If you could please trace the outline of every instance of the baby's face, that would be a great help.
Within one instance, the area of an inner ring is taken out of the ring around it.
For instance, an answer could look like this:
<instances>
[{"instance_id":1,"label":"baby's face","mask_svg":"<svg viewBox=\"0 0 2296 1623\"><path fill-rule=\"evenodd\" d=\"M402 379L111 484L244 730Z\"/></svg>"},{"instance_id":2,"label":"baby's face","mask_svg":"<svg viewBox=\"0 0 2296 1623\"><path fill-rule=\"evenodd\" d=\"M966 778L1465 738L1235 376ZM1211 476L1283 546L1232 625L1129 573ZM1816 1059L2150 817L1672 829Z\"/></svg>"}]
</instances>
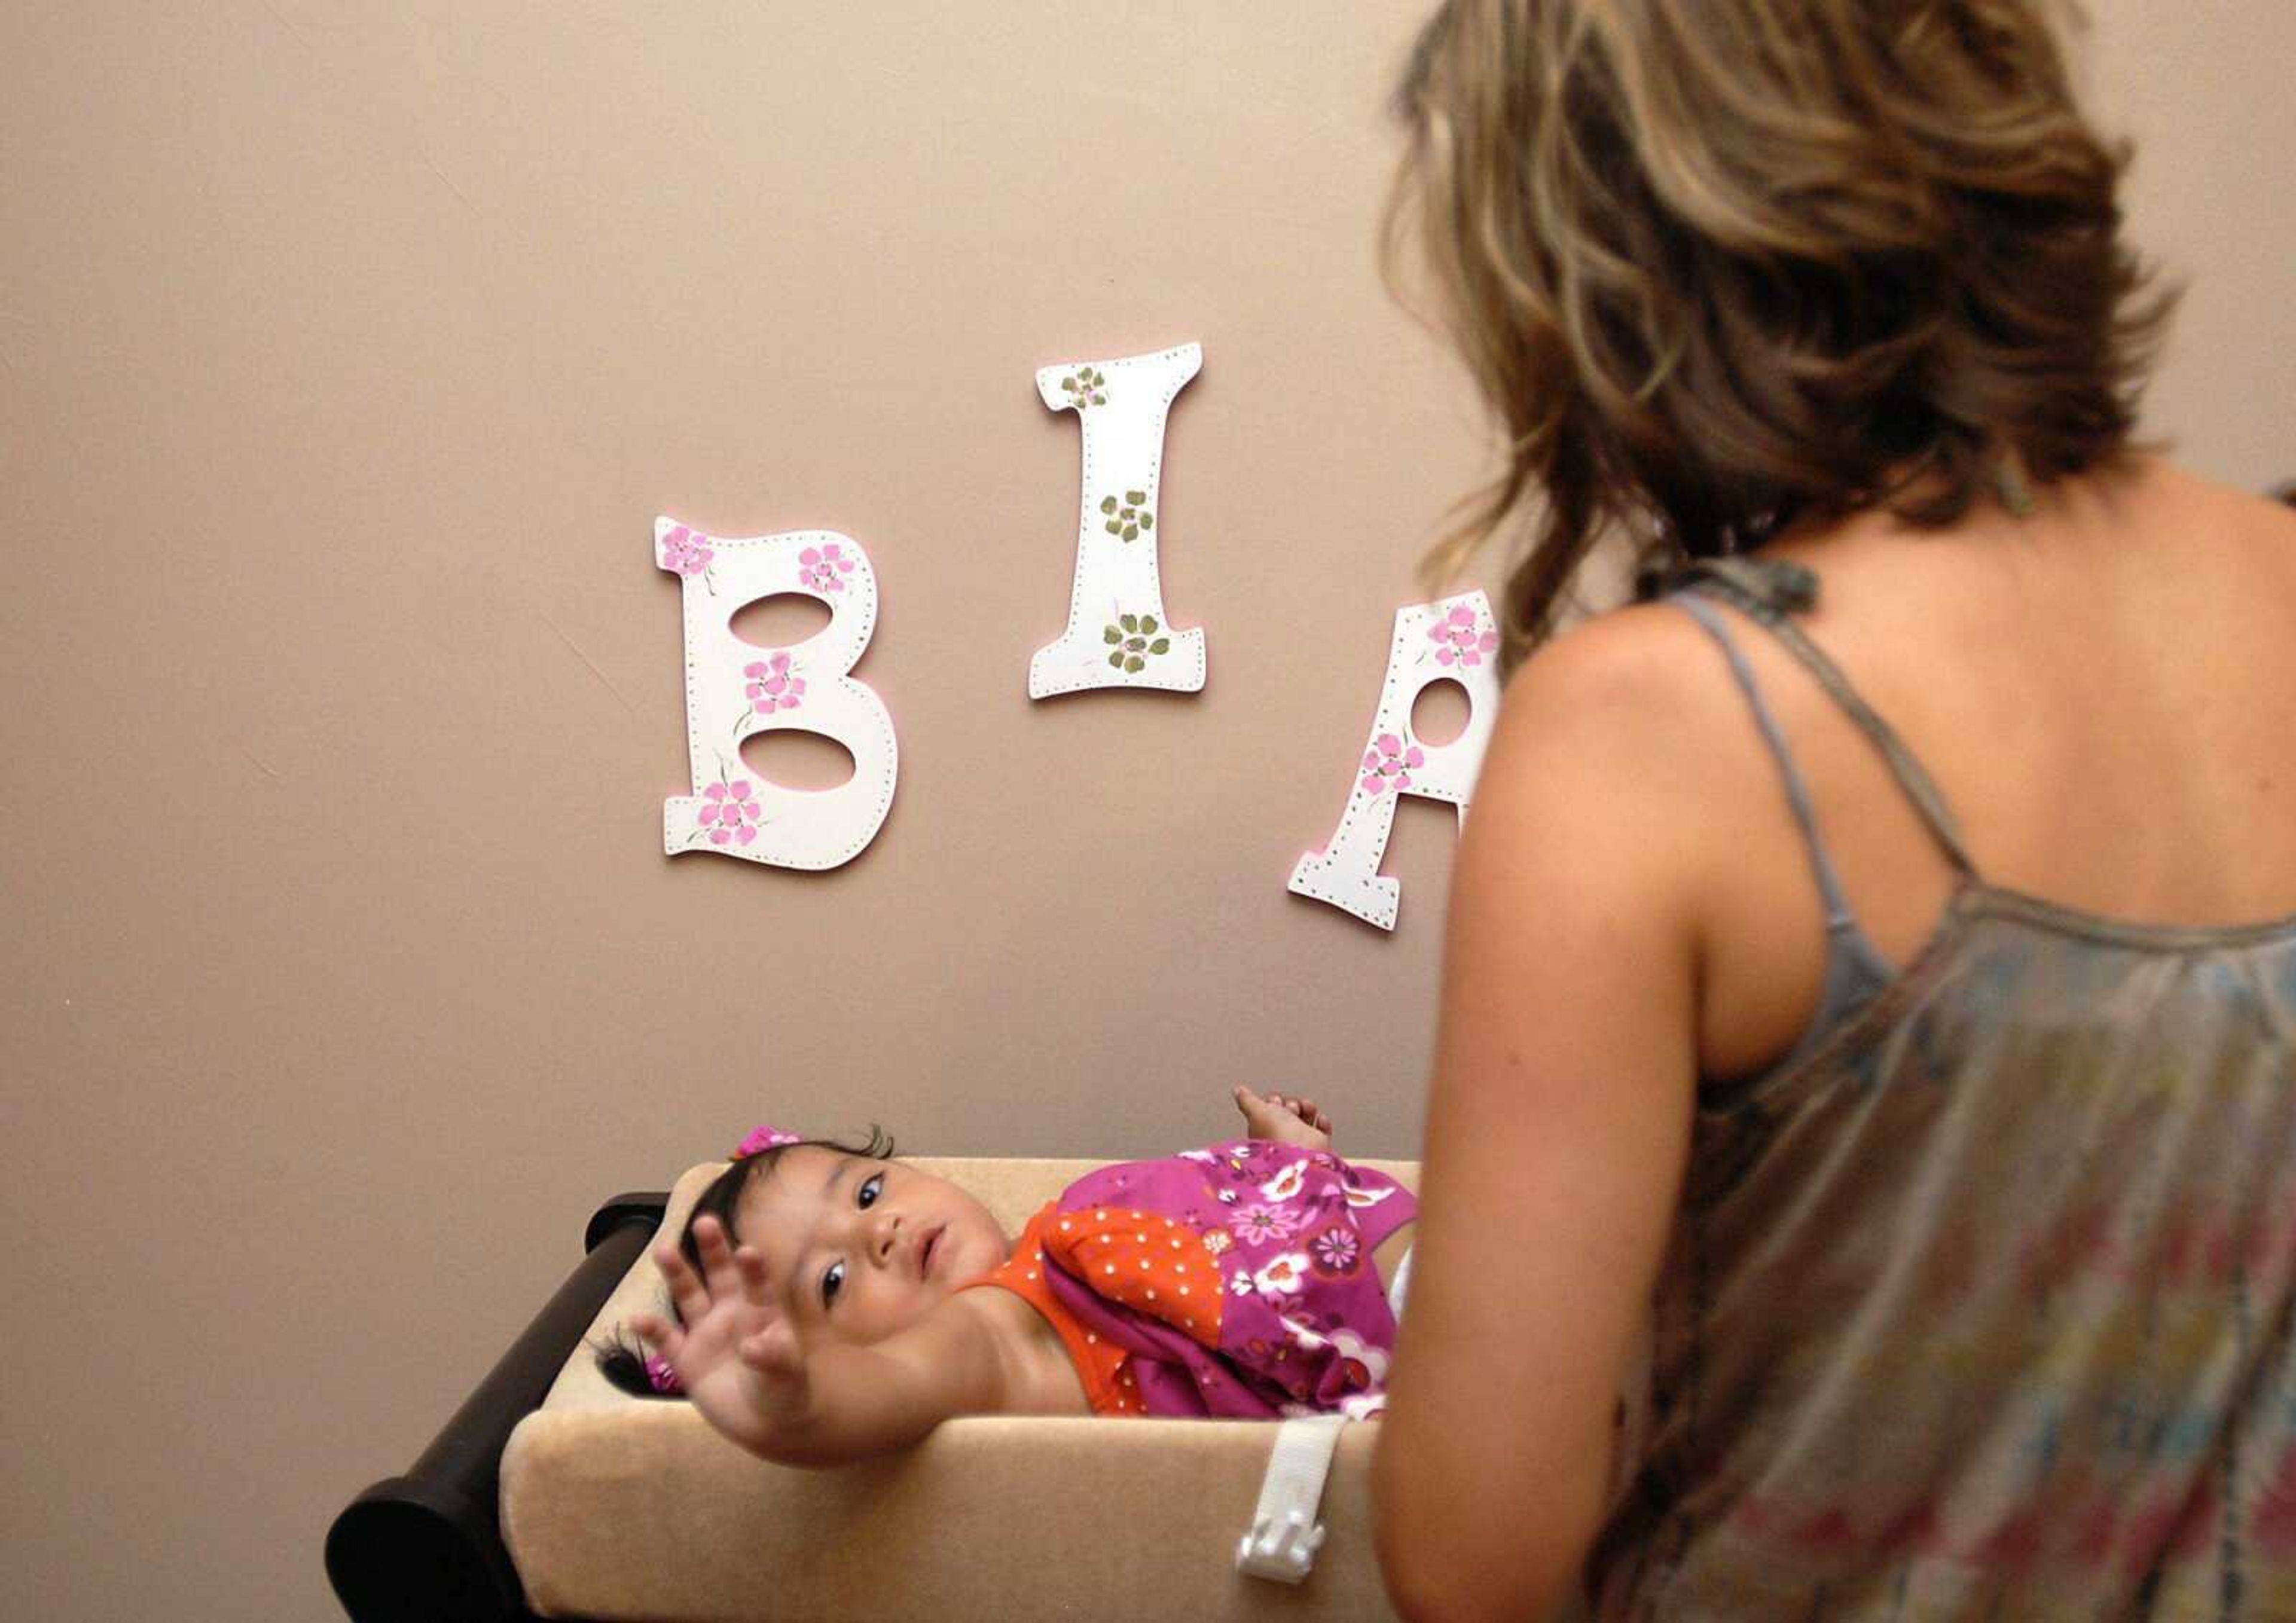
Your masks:
<instances>
[{"instance_id":1,"label":"baby's face","mask_svg":"<svg viewBox=\"0 0 2296 1623\"><path fill-rule=\"evenodd\" d=\"M758 1250L765 1260L768 1291L805 1340L873 1343L913 1324L959 1287L984 1276L1008 1257L1009 1241L984 1206L957 1186L895 1161L852 1156L823 1146L802 1145L786 1151L747 1188L734 1213L734 1238Z\"/></svg>"}]
</instances>

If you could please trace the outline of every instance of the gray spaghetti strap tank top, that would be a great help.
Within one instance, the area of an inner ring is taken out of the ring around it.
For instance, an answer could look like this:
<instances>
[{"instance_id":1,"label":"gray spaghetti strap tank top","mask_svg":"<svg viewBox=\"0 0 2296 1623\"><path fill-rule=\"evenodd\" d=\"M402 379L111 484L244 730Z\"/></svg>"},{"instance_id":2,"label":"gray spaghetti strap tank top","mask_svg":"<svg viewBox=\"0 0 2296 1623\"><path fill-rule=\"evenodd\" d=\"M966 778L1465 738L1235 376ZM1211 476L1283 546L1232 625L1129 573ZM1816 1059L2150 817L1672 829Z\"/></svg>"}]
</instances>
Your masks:
<instances>
[{"instance_id":1,"label":"gray spaghetti strap tank top","mask_svg":"<svg viewBox=\"0 0 2296 1623\"><path fill-rule=\"evenodd\" d=\"M1720 644L1776 758L1827 908L1827 970L1819 1014L1783 1062L1753 1080L1700 1088L1686 1186L1656 1297L1648 1414L1587 1577L1602 1619L2296 1619L2296 917L2239 929L2154 927L2081 913L1984 882L1940 794L1910 753L1790 618L1815 598L1816 577L1795 564L1706 561L1673 597ZM1958 876L1934 935L1902 972L1893 972L1851 917L1793 758L1713 600L1718 597L1775 635L1874 742Z\"/></svg>"}]
</instances>

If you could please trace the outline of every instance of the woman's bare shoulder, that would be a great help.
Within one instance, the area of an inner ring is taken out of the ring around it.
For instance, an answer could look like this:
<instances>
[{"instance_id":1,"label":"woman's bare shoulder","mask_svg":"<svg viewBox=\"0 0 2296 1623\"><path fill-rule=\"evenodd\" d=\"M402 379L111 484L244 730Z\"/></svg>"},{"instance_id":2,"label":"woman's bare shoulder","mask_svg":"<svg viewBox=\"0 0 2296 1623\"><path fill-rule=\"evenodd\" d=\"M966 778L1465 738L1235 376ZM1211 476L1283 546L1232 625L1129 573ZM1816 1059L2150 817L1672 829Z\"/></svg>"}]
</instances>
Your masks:
<instances>
[{"instance_id":1,"label":"woman's bare shoulder","mask_svg":"<svg viewBox=\"0 0 2296 1623\"><path fill-rule=\"evenodd\" d=\"M1678 607L1652 602L1616 609L1580 622L1544 644L1515 672L1507 685L1476 798L1474 818L1485 840L1566 841L1581 856L1586 880L1603 864L1626 865L1672 898L1669 910L1693 920L1704 909L1714 875L1749 833L1742 808L1761 804L1760 753L1727 663L1698 622Z\"/></svg>"},{"instance_id":2,"label":"woman's bare shoulder","mask_svg":"<svg viewBox=\"0 0 2296 1623\"><path fill-rule=\"evenodd\" d=\"M1578 713L1591 709L1627 717L1648 711L1647 720L1660 724L1711 686L1715 668L1708 636L1686 611L1661 601L1620 606L1577 622L1542 644L1513 675L1508 685L1508 701L1525 709Z\"/></svg>"},{"instance_id":3,"label":"woman's bare shoulder","mask_svg":"<svg viewBox=\"0 0 2296 1623\"><path fill-rule=\"evenodd\" d=\"M1545 643L1512 676L1502 707L1499 731L1515 735L1507 756L1570 754L1597 773L1625 773L1662 793L1670 786L1688 791L1738 743L1739 709L1730 668L1706 631L1682 608L1661 601L1622 606L1578 622ZM1539 743L1529 748L1526 734L1538 734Z\"/></svg>"}]
</instances>

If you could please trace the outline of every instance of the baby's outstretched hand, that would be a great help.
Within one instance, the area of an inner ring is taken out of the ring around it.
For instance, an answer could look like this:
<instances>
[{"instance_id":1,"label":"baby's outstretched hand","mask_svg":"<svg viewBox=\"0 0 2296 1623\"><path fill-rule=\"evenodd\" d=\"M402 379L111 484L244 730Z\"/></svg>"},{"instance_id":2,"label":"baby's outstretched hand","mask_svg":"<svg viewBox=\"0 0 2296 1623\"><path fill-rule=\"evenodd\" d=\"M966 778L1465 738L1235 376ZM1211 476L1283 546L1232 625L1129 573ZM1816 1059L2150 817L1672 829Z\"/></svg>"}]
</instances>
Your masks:
<instances>
[{"instance_id":1,"label":"baby's outstretched hand","mask_svg":"<svg viewBox=\"0 0 2296 1623\"><path fill-rule=\"evenodd\" d=\"M1246 1120L1249 1137L1327 1151L1331 1143L1329 1118L1310 1100L1275 1093L1263 1097L1239 1085L1234 1090L1235 1103Z\"/></svg>"},{"instance_id":2,"label":"baby's outstretched hand","mask_svg":"<svg viewBox=\"0 0 2296 1623\"><path fill-rule=\"evenodd\" d=\"M730 1248L721 1223L705 1215L693 1227L703 1272L698 1276L673 1246L658 1247L655 1255L682 1324L673 1324L650 1313L633 1316L633 1328L672 1365L688 1398L716 1429L753 1451L773 1457L804 1435L812 1418L804 1357L792 1328L767 1297L764 1261L751 1247Z\"/></svg>"}]
</instances>

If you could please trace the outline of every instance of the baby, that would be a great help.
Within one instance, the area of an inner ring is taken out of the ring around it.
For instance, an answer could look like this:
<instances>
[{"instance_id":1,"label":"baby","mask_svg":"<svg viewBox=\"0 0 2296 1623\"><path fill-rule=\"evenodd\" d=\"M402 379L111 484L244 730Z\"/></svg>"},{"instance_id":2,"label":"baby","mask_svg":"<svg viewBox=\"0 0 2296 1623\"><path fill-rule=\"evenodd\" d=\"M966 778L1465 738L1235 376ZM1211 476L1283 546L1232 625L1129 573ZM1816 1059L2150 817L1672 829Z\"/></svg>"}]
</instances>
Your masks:
<instances>
[{"instance_id":1,"label":"baby","mask_svg":"<svg viewBox=\"0 0 2296 1623\"><path fill-rule=\"evenodd\" d=\"M1403 1258L1416 1203L1397 1182L1330 1154L1329 1120L1310 1101L1237 1088L1250 1138L1160 1160L1103 1167L1071 1185L1011 1239L977 1199L949 1183L890 1159L882 1139L862 1152L775 1134L703 1193L682 1244L655 1250L676 1318L636 1316L658 1389L682 1390L717 1430L764 1457L795 1465L832 1465L915 1444L944 1418L973 1414L1248 1416L1379 1412L1396 1324L1386 1291Z\"/></svg>"}]
</instances>

